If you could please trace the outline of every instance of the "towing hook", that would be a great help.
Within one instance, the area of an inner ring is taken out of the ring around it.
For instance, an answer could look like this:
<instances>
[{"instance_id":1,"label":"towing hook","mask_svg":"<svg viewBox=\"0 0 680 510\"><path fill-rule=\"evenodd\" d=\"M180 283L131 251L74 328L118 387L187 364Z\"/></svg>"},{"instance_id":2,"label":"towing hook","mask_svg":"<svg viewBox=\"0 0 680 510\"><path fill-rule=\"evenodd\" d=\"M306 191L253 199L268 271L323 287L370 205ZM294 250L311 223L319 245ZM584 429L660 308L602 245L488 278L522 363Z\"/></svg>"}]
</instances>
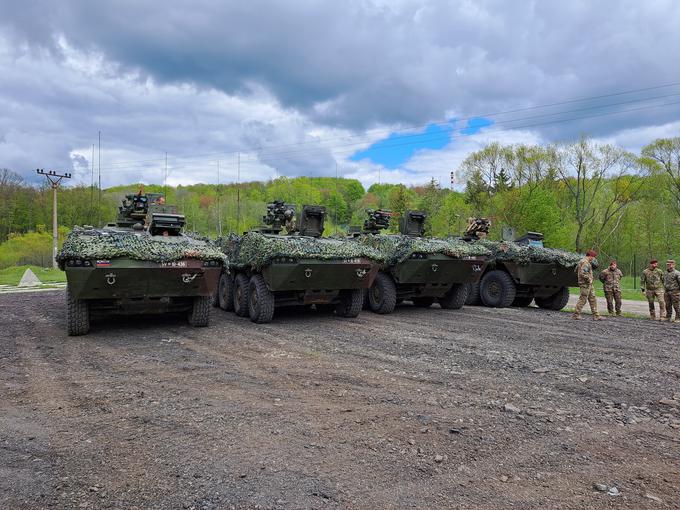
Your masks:
<instances>
[{"instance_id":1,"label":"towing hook","mask_svg":"<svg viewBox=\"0 0 680 510\"><path fill-rule=\"evenodd\" d=\"M197 274L197 273L192 274L186 273L181 274L182 282L186 284L190 283L196 278Z\"/></svg>"},{"instance_id":2,"label":"towing hook","mask_svg":"<svg viewBox=\"0 0 680 510\"><path fill-rule=\"evenodd\" d=\"M306 278L310 278L311 277L313 272L311 268L306 268L304 272L304 274Z\"/></svg>"},{"instance_id":3,"label":"towing hook","mask_svg":"<svg viewBox=\"0 0 680 510\"><path fill-rule=\"evenodd\" d=\"M112 285L114 285L116 282L116 274L112 273L109 273L105 275L105 276L107 284Z\"/></svg>"},{"instance_id":4,"label":"towing hook","mask_svg":"<svg viewBox=\"0 0 680 510\"><path fill-rule=\"evenodd\" d=\"M476 264L474 265L472 265L472 270L475 272L480 272L481 270L481 266Z\"/></svg>"},{"instance_id":5,"label":"towing hook","mask_svg":"<svg viewBox=\"0 0 680 510\"><path fill-rule=\"evenodd\" d=\"M361 268L356 270L356 274L359 279L363 279L366 275L368 271L365 269Z\"/></svg>"},{"instance_id":6,"label":"towing hook","mask_svg":"<svg viewBox=\"0 0 680 510\"><path fill-rule=\"evenodd\" d=\"M435 264L432 264L431 268L433 272L437 272L439 268L438 264L434 263Z\"/></svg>"}]
</instances>

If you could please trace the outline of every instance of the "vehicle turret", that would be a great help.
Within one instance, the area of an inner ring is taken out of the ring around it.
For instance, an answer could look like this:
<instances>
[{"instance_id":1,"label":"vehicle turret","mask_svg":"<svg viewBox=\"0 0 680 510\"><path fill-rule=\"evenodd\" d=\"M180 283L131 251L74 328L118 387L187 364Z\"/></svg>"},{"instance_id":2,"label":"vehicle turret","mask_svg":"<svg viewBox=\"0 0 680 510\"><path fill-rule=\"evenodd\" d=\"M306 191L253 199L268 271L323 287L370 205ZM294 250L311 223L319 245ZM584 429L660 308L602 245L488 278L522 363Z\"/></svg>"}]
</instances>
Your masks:
<instances>
[{"instance_id":1,"label":"vehicle turret","mask_svg":"<svg viewBox=\"0 0 680 510\"><path fill-rule=\"evenodd\" d=\"M363 230L364 233L373 234L378 234L381 230L389 229L390 219L393 214L391 211L379 209L375 210L369 208L366 212L369 217L364 221Z\"/></svg>"},{"instance_id":2,"label":"vehicle turret","mask_svg":"<svg viewBox=\"0 0 680 510\"><path fill-rule=\"evenodd\" d=\"M404 216L400 218L400 233L407 236L416 237L423 237L425 232L425 221L428 215L423 211L409 210L405 212Z\"/></svg>"}]
</instances>

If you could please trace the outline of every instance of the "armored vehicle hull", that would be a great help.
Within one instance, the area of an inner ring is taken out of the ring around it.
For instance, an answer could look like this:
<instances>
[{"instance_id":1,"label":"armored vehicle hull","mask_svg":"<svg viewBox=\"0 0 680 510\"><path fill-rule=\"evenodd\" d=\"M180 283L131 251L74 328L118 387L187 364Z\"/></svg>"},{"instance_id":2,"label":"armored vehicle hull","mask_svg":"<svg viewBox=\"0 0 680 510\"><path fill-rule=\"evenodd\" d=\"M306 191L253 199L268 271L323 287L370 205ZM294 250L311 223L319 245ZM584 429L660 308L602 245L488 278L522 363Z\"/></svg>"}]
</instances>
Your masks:
<instances>
[{"instance_id":1,"label":"armored vehicle hull","mask_svg":"<svg viewBox=\"0 0 680 510\"><path fill-rule=\"evenodd\" d=\"M67 290L69 303L68 318L69 334L76 335L88 333L91 315L96 313L139 314L173 312L189 312L189 323L195 326L206 326L209 320L211 294L216 290L222 265L215 261L210 262L192 259L161 263L120 258L108 260L67 260L64 267L67 279Z\"/></svg>"},{"instance_id":2,"label":"armored vehicle hull","mask_svg":"<svg viewBox=\"0 0 680 510\"><path fill-rule=\"evenodd\" d=\"M374 312L382 314L391 313L399 301L410 300L417 306L428 307L436 301L445 309L459 309L465 304L469 283L478 281L487 263L486 255L490 253L488 249L452 240L445 240L432 237L424 237L427 214L422 211L406 211L400 221L400 235L380 235L379 231L388 227L391 214L388 210L368 211L369 218L364 225L364 235L356 237L357 242L375 247L385 255L387 261L366 296L365 305Z\"/></svg>"},{"instance_id":3,"label":"armored vehicle hull","mask_svg":"<svg viewBox=\"0 0 680 510\"><path fill-rule=\"evenodd\" d=\"M318 309L333 310L342 317L356 317L360 312L363 300L363 293L373 282L378 272L379 265L368 258L357 258L344 260L293 259L282 257L259 270L231 267L229 273L224 272L220 278L218 296L218 305L225 310L234 310L239 316L249 316L253 322L262 323L272 321L275 307L316 304Z\"/></svg>"},{"instance_id":4,"label":"armored vehicle hull","mask_svg":"<svg viewBox=\"0 0 680 510\"><path fill-rule=\"evenodd\" d=\"M177 214L174 206L164 205L164 196L156 194L144 195L141 190L137 195L127 195L121 206L116 222L103 229L73 227L57 257L60 268L66 272L68 304L67 322L69 335L84 335L89 331L91 314L105 312L127 314L174 312L188 312L189 322L195 326L208 326L212 296L216 292L219 276L226 258L217 248L204 240L181 233L185 220L183 215Z\"/></svg>"},{"instance_id":5,"label":"armored vehicle hull","mask_svg":"<svg viewBox=\"0 0 680 510\"><path fill-rule=\"evenodd\" d=\"M398 302L411 299L416 306L428 307L437 300L442 308L459 309L464 305L468 290L467 284L478 282L488 262L484 259L475 257L465 258L455 258L442 254L433 254L415 253L409 258L393 266L384 268L367 294L366 303L371 310L377 313L391 313Z\"/></svg>"},{"instance_id":6,"label":"armored vehicle hull","mask_svg":"<svg viewBox=\"0 0 680 510\"><path fill-rule=\"evenodd\" d=\"M577 276L573 268L562 266L556 263L547 263L533 262L527 265L523 265L509 261L497 261L487 269L479 283L471 283L469 290L467 304L483 304L491 307L528 306L533 300L540 308L559 310L566 306L569 296L569 287L578 286Z\"/></svg>"},{"instance_id":7,"label":"armored vehicle hull","mask_svg":"<svg viewBox=\"0 0 680 510\"><path fill-rule=\"evenodd\" d=\"M361 312L364 292L373 282L383 259L376 250L348 241L321 237L326 213L324 207L304 205L299 227L296 223L295 206L276 201L267 206L267 214L262 220L268 227L246 233L242 236L232 235L217 241L231 262L221 276L215 304L226 310L233 310L238 316L249 316L254 323L271 322L276 306L315 305L317 309L333 310L341 317L355 317ZM288 231L288 235L278 235L284 223Z\"/></svg>"}]
</instances>

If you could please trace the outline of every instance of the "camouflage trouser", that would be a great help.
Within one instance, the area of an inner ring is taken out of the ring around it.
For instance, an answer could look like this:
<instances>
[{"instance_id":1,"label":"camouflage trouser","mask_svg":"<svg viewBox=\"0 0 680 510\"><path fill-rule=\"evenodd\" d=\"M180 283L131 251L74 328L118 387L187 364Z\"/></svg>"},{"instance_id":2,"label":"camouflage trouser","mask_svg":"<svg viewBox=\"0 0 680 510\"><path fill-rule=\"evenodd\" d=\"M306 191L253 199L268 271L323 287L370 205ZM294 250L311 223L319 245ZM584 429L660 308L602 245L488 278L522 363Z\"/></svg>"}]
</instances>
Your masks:
<instances>
[{"instance_id":1,"label":"camouflage trouser","mask_svg":"<svg viewBox=\"0 0 680 510\"><path fill-rule=\"evenodd\" d=\"M672 317L673 309L675 309L675 319L680 321L680 291L665 292L666 317L669 321Z\"/></svg>"},{"instance_id":2,"label":"camouflage trouser","mask_svg":"<svg viewBox=\"0 0 680 510\"><path fill-rule=\"evenodd\" d=\"M664 289L656 289L654 290L646 290L645 293L649 306L650 315L653 319L655 316L655 304L654 306L655 298L659 303L659 317L661 318L665 316L666 306L665 307Z\"/></svg>"},{"instance_id":3,"label":"camouflage trouser","mask_svg":"<svg viewBox=\"0 0 680 510\"><path fill-rule=\"evenodd\" d=\"M588 285L581 285L579 299L576 305L575 310L575 315L579 316L582 310L585 305L586 301L589 303L591 311L594 316L598 316L597 303L596 297L593 288L592 283Z\"/></svg>"},{"instance_id":4,"label":"camouflage trouser","mask_svg":"<svg viewBox=\"0 0 680 510\"><path fill-rule=\"evenodd\" d=\"M621 290L605 290L604 292L607 303L607 308L610 315L614 314L615 311L617 315L621 315L621 308L622 304L621 297Z\"/></svg>"}]
</instances>

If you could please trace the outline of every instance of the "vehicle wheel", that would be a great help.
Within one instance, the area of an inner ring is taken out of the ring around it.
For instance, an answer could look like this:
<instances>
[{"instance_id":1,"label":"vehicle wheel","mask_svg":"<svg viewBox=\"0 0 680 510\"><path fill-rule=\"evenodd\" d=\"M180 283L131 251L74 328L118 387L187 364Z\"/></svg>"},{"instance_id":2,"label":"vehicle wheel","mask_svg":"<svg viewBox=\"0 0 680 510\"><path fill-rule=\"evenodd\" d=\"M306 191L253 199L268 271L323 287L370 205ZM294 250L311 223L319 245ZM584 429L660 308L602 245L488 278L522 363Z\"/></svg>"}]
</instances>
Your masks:
<instances>
[{"instance_id":1,"label":"vehicle wheel","mask_svg":"<svg viewBox=\"0 0 680 510\"><path fill-rule=\"evenodd\" d=\"M369 295L370 289L361 289L363 290L363 294L362 309L365 310L371 309L370 308Z\"/></svg>"},{"instance_id":2,"label":"vehicle wheel","mask_svg":"<svg viewBox=\"0 0 680 510\"><path fill-rule=\"evenodd\" d=\"M356 289L352 290L347 290L341 291L339 298L340 302L336 306L336 315L347 318L353 318L358 316L362 308L364 297L363 289Z\"/></svg>"},{"instance_id":3,"label":"vehicle wheel","mask_svg":"<svg viewBox=\"0 0 680 510\"><path fill-rule=\"evenodd\" d=\"M464 284L454 284L453 286L445 296L437 299L442 309L458 309L462 308L466 301L468 294L468 285Z\"/></svg>"},{"instance_id":4,"label":"vehicle wheel","mask_svg":"<svg viewBox=\"0 0 680 510\"><path fill-rule=\"evenodd\" d=\"M492 270L483 277L480 284L480 294L482 302L485 306L503 308L510 306L515 299L516 291L516 286L509 274L501 270Z\"/></svg>"},{"instance_id":5,"label":"vehicle wheel","mask_svg":"<svg viewBox=\"0 0 680 510\"><path fill-rule=\"evenodd\" d=\"M233 293L233 304L235 313L239 316L244 317L248 316L248 299L249 279L246 275L241 273L235 277Z\"/></svg>"},{"instance_id":6,"label":"vehicle wheel","mask_svg":"<svg viewBox=\"0 0 680 510\"><path fill-rule=\"evenodd\" d=\"M216 308L219 307L219 296L218 294L219 290L216 290L211 296L211 305Z\"/></svg>"},{"instance_id":7,"label":"vehicle wheel","mask_svg":"<svg viewBox=\"0 0 680 510\"><path fill-rule=\"evenodd\" d=\"M265 280L261 274L256 274L251 277L248 292L248 310L251 321L258 323L266 323L271 322L274 314L275 306L275 298L273 294L267 287Z\"/></svg>"},{"instance_id":8,"label":"vehicle wheel","mask_svg":"<svg viewBox=\"0 0 680 510\"><path fill-rule=\"evenodd\" d=\"M530 305L534 298L532 297L516 296L514 300L513 301L511 306L516 307L526 307Z\"/></svg>"},{"instance_id":9,"label":"vehicle wheel","mask_svg":"<svg viewBox=\"0 0 680 510\"><path fill-rule=\"evenodd\" d=\"M83 335L88 333L90 328L90 320L89 303L85 300L73 298L70 290L67 285L67 299L68 303L67 310L67 323L68 335L73 336Z\"/></svg>"},{"instance_id":10,"label":"vehicle wheel","mask_svg":"<svg viewBox=\"0 0 680 510\"><path fill-rule=\"evenodd\" d=\"M205 327L209 325L210 319L210 314L212 306L212 296L198 296L193 298L192 308L189 314L188 322L195 327Z\"/></svg>"},{"instance_id":11,"label":"vehicle wheel","mask_svg":"<svg viewBox=\"0 0 680 510\"><path fill-rule=\"evenodd\" d=\"M392 312L396 305L396 286L394 280L390 275L383 272L379 272L376 277L372 286L367 291L370 309L374 312L380 314L388 314Z\"/></svg>"},{"instance_id":12,"label":"vehicle wheel","mask_svg":"<svg viewBox=\"0 0 680 510\"><path fill-rule=\"evenodd\" d=\"M228 311L234 311L234 282L230 274L222 273L219 282L218 290L217 294L219 307L223 310Z\"/></svg>"},{"instance_id":13,"label":"vehicle wheel","mask_svg":"<svg viewBox=\"0 0 680 510\"><path fill-rule=\"evenodd\" d=\"M412 298L412 300L413 304L417 307L428 308L434 303L434 298L432 297L419 297L417 298Z\"/></svg>"},{"instance_id":14,"label":"vehicle wheel","mask_svg":"<svg viewBox=\"0 0 680 510\"><path fill-rule=\"evenodd\" d=\"M567 305L569 298L569 289L566 287L562 287L557 293L553 295L546 298L535 298L535 302L540 308L553 310L557 311L563 309Z\"/></svg>"},{"instance_id":15,"label":"vehicle wheel","mask_svg":"<svg viewBox=\"0 0 680 510\"><path fill-rule=\"evenodd\" d=\"M466 300L465 305L481 305L480 290L480 286L479 282L475 283L470 283L466 286L468 286L468 292Z\"/></svg>"}]
</instances>

